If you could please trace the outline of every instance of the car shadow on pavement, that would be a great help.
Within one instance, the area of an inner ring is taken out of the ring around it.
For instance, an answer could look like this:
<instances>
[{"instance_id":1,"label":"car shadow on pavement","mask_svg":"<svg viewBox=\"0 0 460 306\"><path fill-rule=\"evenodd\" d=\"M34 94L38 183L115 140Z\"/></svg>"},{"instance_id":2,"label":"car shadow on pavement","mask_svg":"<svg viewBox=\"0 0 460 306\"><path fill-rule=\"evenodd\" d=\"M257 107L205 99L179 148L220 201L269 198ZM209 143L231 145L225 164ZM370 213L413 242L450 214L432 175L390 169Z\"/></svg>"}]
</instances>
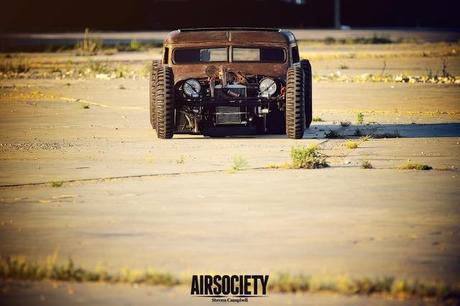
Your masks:
<instances>
[{"instance_id":1,"label":"car shadow on pavement","mask_svg":"<svg viewBox=\"0 0 460 306\"><path fill-rule=\"evenodd\" d=\"M368 135L377 138L420 138L443 137L460 137L460 123L431 123L429 124L378 124L356 125L343 126L328 124L313 124L304 134L304 139L312 138L313 139L338 138L350 138L364 136Z\"/></svg>"},{"instance_id":2,"label":"car shadow on pavement","mask_svg":"<svg viewBox=\"0 0 460 306\"><path fill-rule=\"evenodd\" d=\"M412 124L369 124L342 126L338 124L319 124L313 123L304 133L303 139L352 138L369 135L378 138L420 138L443 137L460 137L460 123L448 123ZM184 140L209 139L236 140L234 139L287 139L286 134L269 134L247 135L230 135L218 137L213 137L197 135L190 135L182 136L179 134L173 138Z\"/></svg>"}]
</instances>

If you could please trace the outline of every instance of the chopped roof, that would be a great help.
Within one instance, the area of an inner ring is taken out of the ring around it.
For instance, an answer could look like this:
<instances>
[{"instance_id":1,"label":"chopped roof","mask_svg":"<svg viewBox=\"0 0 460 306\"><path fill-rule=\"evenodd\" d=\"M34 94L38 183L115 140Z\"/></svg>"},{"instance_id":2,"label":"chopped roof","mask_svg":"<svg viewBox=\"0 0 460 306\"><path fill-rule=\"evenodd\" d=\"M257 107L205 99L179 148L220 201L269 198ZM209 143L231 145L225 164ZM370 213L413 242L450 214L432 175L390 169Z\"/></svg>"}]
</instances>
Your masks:
<instances>
[{"instance_id":1,"label":"chopped roof","mask_svg":"<svg viewBox=\"0 0 460 306\"><path fill-rule=\"evenodd\" d=\"M196 29L181 29L171 32L166 36L165 41L166 44L219 43L236 44L259 43L265 43L286 44L292 41L294 38L291 32L278 29L252 28L200 28Z\"/></svg>"}]
</instances>

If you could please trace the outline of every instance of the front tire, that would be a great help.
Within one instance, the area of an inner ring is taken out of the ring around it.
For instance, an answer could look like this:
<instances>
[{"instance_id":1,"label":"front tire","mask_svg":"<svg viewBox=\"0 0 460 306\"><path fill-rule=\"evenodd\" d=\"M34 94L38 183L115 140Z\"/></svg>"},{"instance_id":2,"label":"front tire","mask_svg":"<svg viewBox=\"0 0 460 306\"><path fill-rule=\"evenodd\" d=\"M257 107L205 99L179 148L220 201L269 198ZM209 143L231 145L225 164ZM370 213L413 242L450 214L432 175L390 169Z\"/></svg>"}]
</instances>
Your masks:
<instances>
[{"instance_id":1,"label":"front tire","mask_svg":"<svg viewBox=\"0 0 460 306\"><path fill-rule=\"evenodd\" d=\"M286 133L289 139L300 139L303 137L305 126L305 104L304 81L304 72L302 68L298 66L291 66L287 72L286 101L286 109L285 113L286 119Z\"/></svg>"},{"instance_id":2,"label":"front tire","mask_svg":"<svg viewBox=\"0 0 460 306\"><path fill-rule=\"evenodd\" d=\"M153 129L156 129L156 109L155 105L157 86L157 72L158 68L161 64L160 65L160 61L154 60L152 63L150 74L149 83L149 100L150 122Z\"/></svg>"},{"instance_id":3,"label":"front tire","mask_svg":"<svg viewBox=\"0 0 460 306\"><path fill-rule=\"evenodd\" d=\"M311 124L312 120L312 68L310 62L307 60L301 60L300 62L300 66L303 70L305 79L304 78L304 83L305 105L305 124L306 124L305 128L309 128Z\"/></svg>"},{"instance_id":4,"label":"front tire","mask_svg":"<svg viewBox=\"0 0 460 306\"><path fill-rule=\"evenodd\" d=\"M170 67L162 66L157 69L157 86L155 102L156 112L157 129L156 129L158 138L163 139L169 139L173 137L174 131L174 102L175 98L174 93L174 79L172 70Z\"/></svg>"}]
</instances>

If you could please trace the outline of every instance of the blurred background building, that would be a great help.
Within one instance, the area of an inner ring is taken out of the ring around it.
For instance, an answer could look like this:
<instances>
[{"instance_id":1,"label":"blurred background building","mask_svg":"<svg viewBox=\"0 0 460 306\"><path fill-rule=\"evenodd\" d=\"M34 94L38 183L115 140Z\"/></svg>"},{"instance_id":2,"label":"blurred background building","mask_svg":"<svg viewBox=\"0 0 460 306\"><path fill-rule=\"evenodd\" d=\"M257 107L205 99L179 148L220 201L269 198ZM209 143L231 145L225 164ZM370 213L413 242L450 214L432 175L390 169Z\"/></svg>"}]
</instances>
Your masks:
<instances>
[{"instance_id":1,"label":"blurred background building","mask_svg":"<svg viewBox=\"0 0 460 306\"><path fill-rule=\"evenodd\" d=\"M1 5L0 16L0 32L38 32L81 31L87 27L95 30L120 31L167 30L182 27L245 26L302 28L330 28L343 26L356 27L412 27L435 28L460 28L459 10L460 1L450 0L424 0L264 0L128 0L124 1L92 0L68 1L62 0L4 0Z\"/></svg>"}]
</instances>

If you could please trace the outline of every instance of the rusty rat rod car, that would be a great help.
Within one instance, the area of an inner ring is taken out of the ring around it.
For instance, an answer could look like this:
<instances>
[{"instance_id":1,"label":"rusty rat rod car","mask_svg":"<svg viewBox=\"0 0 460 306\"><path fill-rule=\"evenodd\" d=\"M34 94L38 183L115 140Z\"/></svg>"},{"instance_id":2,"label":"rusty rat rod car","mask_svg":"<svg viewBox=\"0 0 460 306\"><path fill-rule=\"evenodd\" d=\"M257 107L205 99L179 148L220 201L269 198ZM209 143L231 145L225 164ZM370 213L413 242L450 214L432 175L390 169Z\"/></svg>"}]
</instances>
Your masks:
<instances>
[{"instance_id":1,"label":"rusty rat rod car","mask_svg":"<svg viewBox=\"0 0 460 306\"><path fill-rule=\"evenodd\" d=\"M312 118L312 77L310 63L306 60L300 60L298 46L294 36L290 31L275 29L236 28L210 28L206 29L183 29L170 32L164 40L163 57L161 61L153 61L150 79L150 121L160 139L172 138L175 133L201 134L211 136L242 135L261 133L287 134L289 138L297 139L302 138L305 128L309 128Z\"/></svg>"}]
</instances>

